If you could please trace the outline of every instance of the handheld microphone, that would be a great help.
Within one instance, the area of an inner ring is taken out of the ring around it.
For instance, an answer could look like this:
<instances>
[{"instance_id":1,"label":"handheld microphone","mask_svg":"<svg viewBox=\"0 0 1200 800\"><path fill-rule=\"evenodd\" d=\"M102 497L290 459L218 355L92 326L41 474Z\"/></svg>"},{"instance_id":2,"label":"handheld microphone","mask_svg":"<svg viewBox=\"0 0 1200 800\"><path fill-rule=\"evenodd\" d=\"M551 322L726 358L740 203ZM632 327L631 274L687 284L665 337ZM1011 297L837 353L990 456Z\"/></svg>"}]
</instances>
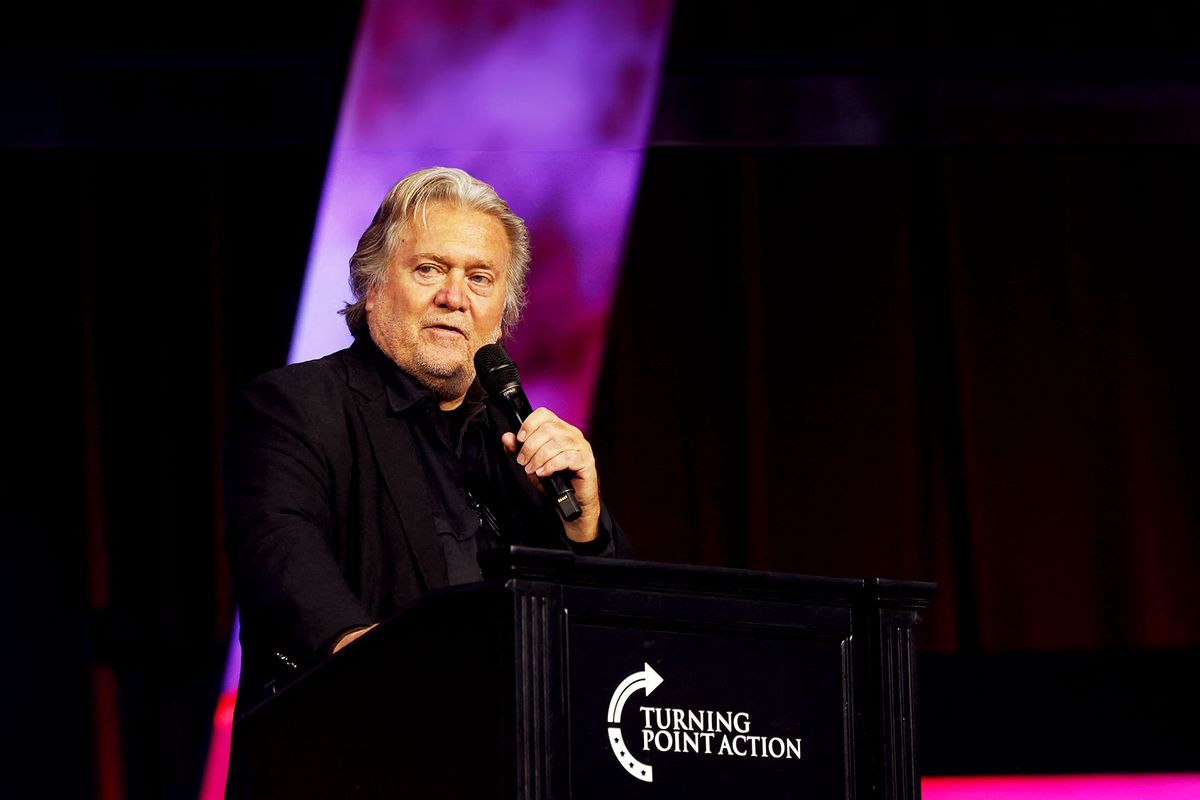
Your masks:
<instances>
[{"instance_id":1,"label":"handheld microphone","mask_svg":"<svg viewBox=\"0 0 1200 800\"><path fill-rule=\"evenodd\" d=\"M490 396L498 400L514 432L520 427L533 410L521 386L517 366L499 344L489 344L479 348L474 357L474 364L479 381ZM539 479L548 494L553 500L563 520L570 521L581 516L582 511L576 499L570 480L570 473L564 470Z\"/></svg>"}]
</instances>

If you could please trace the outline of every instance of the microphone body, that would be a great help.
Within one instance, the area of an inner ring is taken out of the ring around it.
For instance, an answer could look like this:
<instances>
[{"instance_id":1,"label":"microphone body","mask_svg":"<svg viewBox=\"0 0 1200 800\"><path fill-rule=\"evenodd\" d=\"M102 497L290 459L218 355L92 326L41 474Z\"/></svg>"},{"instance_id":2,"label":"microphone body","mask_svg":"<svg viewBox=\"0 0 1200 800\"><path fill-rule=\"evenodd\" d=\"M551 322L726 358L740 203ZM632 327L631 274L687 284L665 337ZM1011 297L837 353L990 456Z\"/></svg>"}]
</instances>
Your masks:
<instances>
[{"instance_id":1,"label":"microphone body","mask_svg":"<svg viewBox=\"0 0 1200 800\"><path fill-rule=\"evenodd\" d=\"M491 344L480 347L474 358L477 376L490 397L497 399L513 431L517 431L533 410L520 384L519 373L514 362L499 345ZM570 473L564 470L539 479L547 494L552 498L562 518L566 521L577 519L582 513L571 484Z\"/></svg>"}]
</instances>

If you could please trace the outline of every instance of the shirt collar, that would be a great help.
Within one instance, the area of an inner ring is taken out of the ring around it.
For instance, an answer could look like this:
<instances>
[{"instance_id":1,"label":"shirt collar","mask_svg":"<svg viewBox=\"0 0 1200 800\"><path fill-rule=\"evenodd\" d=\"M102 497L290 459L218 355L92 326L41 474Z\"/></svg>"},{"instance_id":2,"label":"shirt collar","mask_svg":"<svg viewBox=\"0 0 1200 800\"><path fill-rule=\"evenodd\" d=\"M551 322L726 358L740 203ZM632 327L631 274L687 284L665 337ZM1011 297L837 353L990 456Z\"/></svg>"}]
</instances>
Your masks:
<instances>
[{"instance_id":1,"label":"shirt collar","mask_svg":"<svg viewBox=\"0 0 1200 800\"><path fill-rule=\"evenodd\" d=\"M364 344L369 351L383 378L392 411L399 413L407 411L422 402L427 403L429 408L439 409L437 396L383 353L370 337L370 335L358 337L358 341L366 340ZM467 418L471 419L477 416L484 406L487 394L476 379L468 388L463 404L466 408Z\"/></svg>"}]
</instances>

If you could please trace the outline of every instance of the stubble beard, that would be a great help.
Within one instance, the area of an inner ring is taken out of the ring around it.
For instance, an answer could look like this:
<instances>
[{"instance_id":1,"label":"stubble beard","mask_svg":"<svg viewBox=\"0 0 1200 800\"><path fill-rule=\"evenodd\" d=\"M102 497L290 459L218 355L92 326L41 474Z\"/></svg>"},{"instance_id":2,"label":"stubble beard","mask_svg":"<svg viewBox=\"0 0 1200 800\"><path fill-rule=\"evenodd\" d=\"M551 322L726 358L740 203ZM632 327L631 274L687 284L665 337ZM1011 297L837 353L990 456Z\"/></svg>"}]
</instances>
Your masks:
<instances>
[{"instance_id":1,"label":"stubble beard","mask_svg":"<svg viewBox=\"0 0 1200 800\"><path fill-rule=\"evenodd\" d=\"M469 355L461 360L449 357L440 359L431 358L426 349L419 345L410 352L412 365L400 365L433 393L442 401L456 400L464 396L475 376L473 363ZM464 341L464 350L469 349Z\"/></svg>"},{"instance_id":2,"label":"stubble beard","mask_svg":"<svg viewBox=\"0 0 1200 800\"><path fill-rule=\"evenodd\" d=\"M419 326L415 331L400 324L391 315L374 313L368 316L368 326L372 339L384 354L405 372L438 397L439 401L448 402L462 399L475 378L475 372L470 341L465 339L463 345L464 357L460 359L441 352L442 358L436 358L428 351L432 346L420 340L421 332ZM499 328L485 341L494 343L499 337Z\"/></svg>"}]
</instances>

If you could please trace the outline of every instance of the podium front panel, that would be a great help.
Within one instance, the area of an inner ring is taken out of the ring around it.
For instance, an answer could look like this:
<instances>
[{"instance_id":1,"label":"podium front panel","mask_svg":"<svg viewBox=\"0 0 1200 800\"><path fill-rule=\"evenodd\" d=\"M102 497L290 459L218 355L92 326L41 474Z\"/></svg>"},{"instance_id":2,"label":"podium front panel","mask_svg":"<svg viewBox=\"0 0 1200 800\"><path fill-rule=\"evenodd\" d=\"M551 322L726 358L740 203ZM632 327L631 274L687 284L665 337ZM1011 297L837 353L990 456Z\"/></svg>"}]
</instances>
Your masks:
<instances>
[{"instance_id":1,"label":"podium front panel","mask_svg":"<svg viewBox=\"0 0 1200 800\"><path fill-rule=\"evenodd\" d=\"M611 592L572 587L561 594L566 678L568 773L565 779L571 800L624 798L854 797L853 771L855 716L852 651L852 610L846 607L672 595L637 591Z\"/></svg>"}]
</instances>

